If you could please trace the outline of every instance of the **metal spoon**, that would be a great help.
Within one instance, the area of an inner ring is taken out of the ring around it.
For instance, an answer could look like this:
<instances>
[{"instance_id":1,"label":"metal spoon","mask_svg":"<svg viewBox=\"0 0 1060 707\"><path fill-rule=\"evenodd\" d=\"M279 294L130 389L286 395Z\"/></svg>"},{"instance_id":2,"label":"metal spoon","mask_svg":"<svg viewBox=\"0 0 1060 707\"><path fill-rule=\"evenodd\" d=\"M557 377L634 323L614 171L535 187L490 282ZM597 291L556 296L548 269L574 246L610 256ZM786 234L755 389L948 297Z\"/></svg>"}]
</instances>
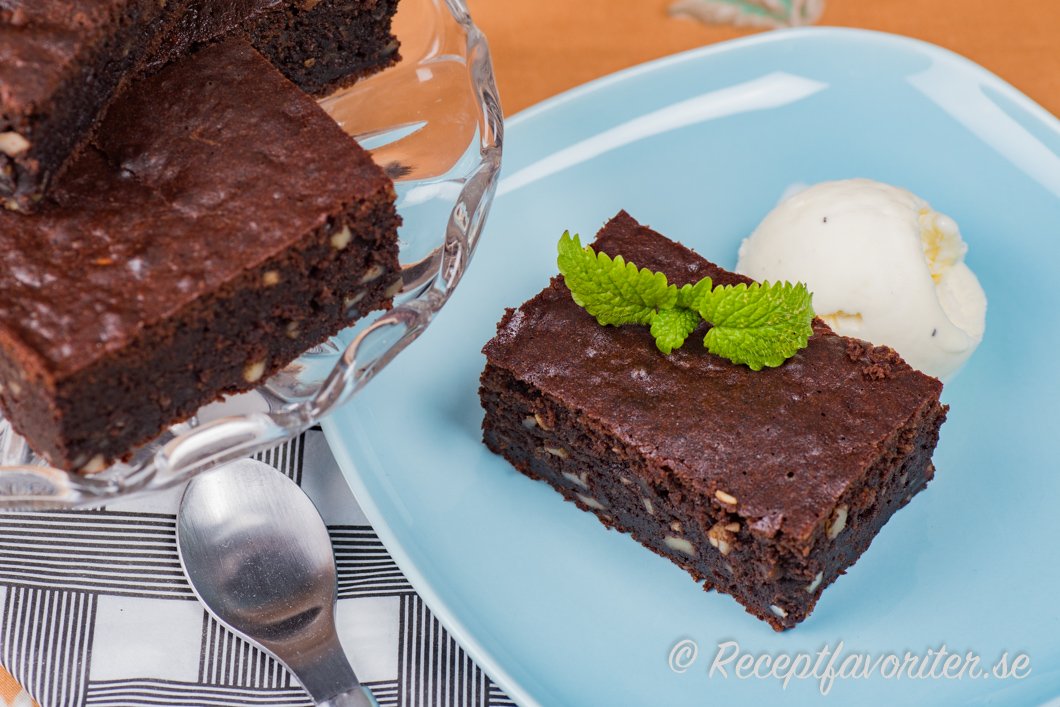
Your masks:
<instances>
[{"instance_id":1,"label":"metal spoon","mask_svg":"<svg viewBox=\"0 0 1060 707\"><path fill-rule=\"evenodd\" d=\"M177 543L181 563L197 597L220 623L278 659L297 677L316 704L331 707L379 707L370 692L360 684L341 647L335 628L336 572L333 552L327 529L312 502L295 483L265 463L245 459L193 479L184 491L177 523Z\"/></svg>"}]
</instances>

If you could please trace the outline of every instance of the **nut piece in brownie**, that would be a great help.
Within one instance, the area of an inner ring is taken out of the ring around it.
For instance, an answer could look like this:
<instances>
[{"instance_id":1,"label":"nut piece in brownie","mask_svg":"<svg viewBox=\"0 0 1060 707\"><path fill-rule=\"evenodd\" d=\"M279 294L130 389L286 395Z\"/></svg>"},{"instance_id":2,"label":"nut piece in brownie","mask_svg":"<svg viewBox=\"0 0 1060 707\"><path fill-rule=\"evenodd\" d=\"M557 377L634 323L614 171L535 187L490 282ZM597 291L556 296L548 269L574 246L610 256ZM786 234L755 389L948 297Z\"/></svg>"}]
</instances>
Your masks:
<instances>
[{"instance_id":1,"label":"nut piece in brownie","mask_svg":"<svg viewBox=\"0 0 1060 707\"><path fill-rule=\"evenodd\" d=\"M527 475L545 481L608 526L626 533L718 590L732 595L752 614L782 631L807 618L823 591L859 557L892 514L926 485L934 473L931 458L947 408L939 402L941 383L908 367L893 350L838 336L818 319L807 347L780 366L756 372L713 355L693 340L667 357L658 351L646 326L604 327L575 303L560 276L542 292L501 319L496 337L483 348L488 360L480 385L485 444ZM665 274L678 287L709 275L716 286L749 282L639 224L622 211L600 231L593 248Z\"/></svg>"},{"instance_id":2,"label":"nut piece in brownie","mask_svg":"<svg viewBox=\"0 0 1060 707\"><path fill-rule=\"evenodd\" d=\"M18 431L53 464L84 471L96 470L223 394L251 389L307 349L351 323L361 313L388 306L400 283L393 185L378 166L314 101L288 81L243 39L231 39L207 48L137 84L114 105L93 145L73 164L37 215L0 214L0 403Z\"/></svg>"},{"instance_id":3,"label":"nut piece in brownie","mask_svg":"<svg viewBox=\"0 0 1060 707\"><path fill-rule=\"evenodd\" d=\"M0 3L0 206L23 211L32 210L40 200L48 184L86 140L106 106L112 101L125 81L157 51L163 36L171 31L189 1L127 0L8 0Z\"/></svg>"}]
</instances>

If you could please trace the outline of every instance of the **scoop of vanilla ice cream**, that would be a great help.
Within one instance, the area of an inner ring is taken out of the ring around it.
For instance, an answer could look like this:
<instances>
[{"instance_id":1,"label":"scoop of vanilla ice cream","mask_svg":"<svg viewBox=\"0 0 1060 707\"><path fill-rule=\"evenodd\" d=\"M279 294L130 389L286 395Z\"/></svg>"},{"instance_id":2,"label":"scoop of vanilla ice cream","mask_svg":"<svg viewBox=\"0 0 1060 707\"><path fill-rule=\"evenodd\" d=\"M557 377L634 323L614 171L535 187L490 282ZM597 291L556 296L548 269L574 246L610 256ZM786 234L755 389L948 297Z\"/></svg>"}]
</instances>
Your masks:
<instances>
[{"instance_id":1,"label":"scoop of vanilla ice cream","mask_svg":"<svg viewBox=\"0 0 1060 707\"><path fill-rule=\"evenodd\" d=\"M981 342L985 328L986 296L973 272L963 262L967 248L953 219L931 209L927 202L907 190L861 178L816 184L783 200L741 244L737 271L757 280L804 282L812 292L815 312L838 333L893 347L912 366L936 377L948 377L958 370Z\"/></svg>"}]
</instances>

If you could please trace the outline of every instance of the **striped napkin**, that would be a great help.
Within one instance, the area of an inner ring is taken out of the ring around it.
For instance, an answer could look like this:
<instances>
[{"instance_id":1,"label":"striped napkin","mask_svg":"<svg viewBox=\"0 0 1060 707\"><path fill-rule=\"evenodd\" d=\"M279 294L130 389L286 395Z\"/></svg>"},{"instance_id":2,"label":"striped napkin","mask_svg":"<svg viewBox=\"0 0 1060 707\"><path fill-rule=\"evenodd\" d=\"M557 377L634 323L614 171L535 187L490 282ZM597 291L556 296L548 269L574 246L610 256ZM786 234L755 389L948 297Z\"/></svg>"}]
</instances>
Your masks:
<instances>
[{"instance_id":1,"label":"striped napkin","mask_svg":"<svg viewBox=\"0 0 1060 707\"><path fill-rule=\"evenodd\" d=\"M175 514L183 487L161 494L83 512L0 513L0 662L41 707L100 707L265 705L279 707L311 705L309 698L283 667L218 624L200 606L185 579L178 560L175 536ZM340 638L358 675L384 706L470 705L488 707L513 704L450 638L403 576L356 505L319 430L311 430L291 442L256 456L298 482L316 504L328 525L336 556L339 583L337 616Z\"/></svg>"}]
</instances>

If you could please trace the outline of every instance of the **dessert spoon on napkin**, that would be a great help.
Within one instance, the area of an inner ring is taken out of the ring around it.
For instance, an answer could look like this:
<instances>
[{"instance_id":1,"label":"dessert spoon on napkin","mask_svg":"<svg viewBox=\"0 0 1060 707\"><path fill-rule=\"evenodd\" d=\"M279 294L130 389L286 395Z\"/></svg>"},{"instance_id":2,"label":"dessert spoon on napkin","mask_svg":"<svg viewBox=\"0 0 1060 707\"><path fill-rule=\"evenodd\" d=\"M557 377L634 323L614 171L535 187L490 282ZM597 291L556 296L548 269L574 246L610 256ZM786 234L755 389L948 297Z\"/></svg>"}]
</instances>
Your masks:
<instances>
[{"instance_id":1,"label":"dessert spoon on napkin","mask_svg":"<svg viewBox=\"0 0 1060 707\"><path fill-rule=\"evenodd\" d=\"M360 684L340 644L335 627L336 569L331 542L325 525L313 503L295 483L266 464L248 458L194 478L186 488L178 513L177 538L179 558L193 590L210 614L235 633L270 653L297 677L316 704L328 707L379 707L369 691Z\"/></svg>"}]
</instances>

